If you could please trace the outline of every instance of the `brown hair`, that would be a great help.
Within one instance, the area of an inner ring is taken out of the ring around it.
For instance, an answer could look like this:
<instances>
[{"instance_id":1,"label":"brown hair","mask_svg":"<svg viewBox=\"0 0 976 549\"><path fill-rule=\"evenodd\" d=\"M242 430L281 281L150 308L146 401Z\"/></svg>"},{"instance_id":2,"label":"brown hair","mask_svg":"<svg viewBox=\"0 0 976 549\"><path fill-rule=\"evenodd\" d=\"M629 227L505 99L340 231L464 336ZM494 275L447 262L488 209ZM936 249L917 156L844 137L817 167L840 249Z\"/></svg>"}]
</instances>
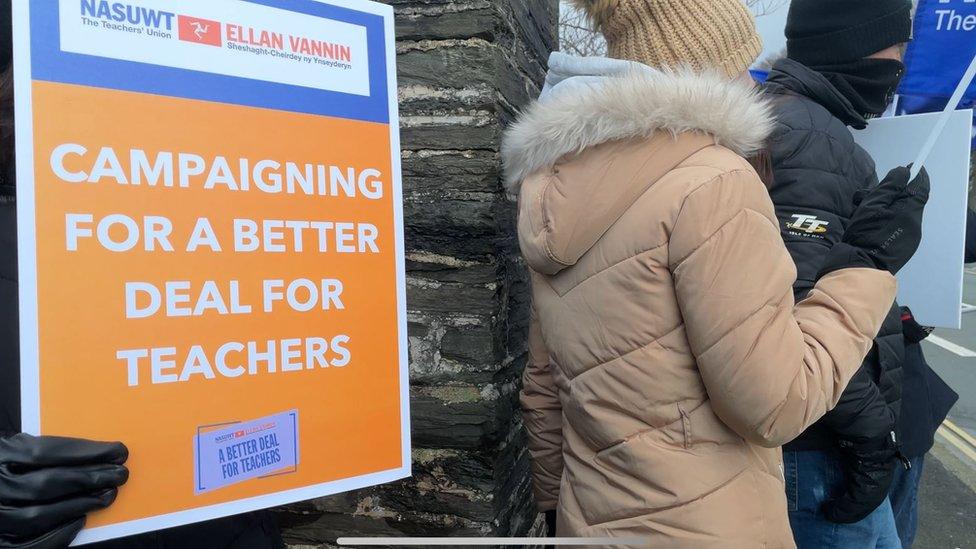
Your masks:
<instances>
[{"instance_id":1,"label":"brown hair","mask_svg":"<svg viewBox=\"0 0 976 549\"><path fill-rule=\"evenodd\" d=\"M747 158L748 161L756 171L766 188L769 189L774 185L774 175L771 154L768 148L764 148L754 153L751 157Z\"/></svg>"},{"instance_id":2,"label":"brown hair","mask_svg":"<svg viewBox=\"0 0 976 549\"><path fill-rule=\"evenodd\" d=\"M14 105L13 74L12 63L0 73L0 169L7 166L9 162L13 162L14 154Z\"/></svg>"}]
</instances>

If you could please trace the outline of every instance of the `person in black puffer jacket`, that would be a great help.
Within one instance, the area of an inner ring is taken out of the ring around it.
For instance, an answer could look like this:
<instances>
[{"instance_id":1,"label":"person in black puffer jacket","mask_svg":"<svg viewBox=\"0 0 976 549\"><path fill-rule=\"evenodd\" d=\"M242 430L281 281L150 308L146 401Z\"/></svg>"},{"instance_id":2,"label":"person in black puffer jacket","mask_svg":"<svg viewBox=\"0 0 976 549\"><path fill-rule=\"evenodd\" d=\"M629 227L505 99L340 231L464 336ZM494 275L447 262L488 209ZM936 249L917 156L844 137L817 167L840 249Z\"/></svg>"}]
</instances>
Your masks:
<instances>
[{"instance_id":1,"label":"person in black puffer jacket","mask_svg":"<svg viewBox=\"0 0 976 549\"><path fill-rule=\"evenodd\" d=\"M878 183L874 161L854 140L849 128L864 129L867 118L881 114L889 104L904 70L897 47L908 40L912 29L910 0L793 0L787 22L788 58L776 62L765 87L778 122L766 150L772 169L770 190L785 242L797 266L796 299L802 300L814 285L829 249L841 239L860 194ZM845 391L837 407L783 449L791 524L798 547L894 547L899 545L887 492L893 475L901 461L895 430L902 392L901 371L905 351L900 310L895 303L885 321L866 360Z\"/></svg>"},{"instance_id":2,"label":"person in black puffer jacket","mask_svg":"<svg viewBox=\"0 0 976 549\"><path fill-rule=\"evenodd\" d=\"M127 454L124 445L53 437L30 437L20 433L17 241L15 175L13 157L13 101L10 59L10 0L0 0L0 549L60 549L66 547L84 524L86 513L113 503L118 484L125 483L127 472L121 464ZM271 514L261 511L85 546L93 549L284 549L284 544Z\"/></svg>"},{"instance_id":3,"label":"person in black puffer jacket","mask_svg":"<svg viewBox=\"0 0 976 549\"><path fill-rule=\"evenodd\" d=\"M921 326L907 306L903 307L901 313L906 348L903 372L904 391L898 425L902 451L912 466L908 469L897 468L889 494L897 528L903 549L911 549L917 532L918 518L918 493L926 455L933 446L935 433L960 396L927 364L920 342L931 334L932 328ZM976 263L976 212L967 209L964 263Z\"/></svg>"},{"instance_id":4,"label":"person in black puffer jacket","mask_svg":"<svg viewBox=\"0 0 976 549\"><path fill-rule=\"evenodd\" d=\"M925 455L934 445L934 434L945 419L949 411L958 399L958 395L932 369L926 361L920 343L930 334L931 330L918 324L908 307L902 307L902 318L906 349L903 370L904 392L898 426L903 453L909 461L910 469L896 468L889 495L902 548L911 549L917 532L918 510L918 495ZM976 228L971 211L967 224L966 263L976 261L972 248L976 246L976 241L968 227Z\"/></svg>"}]
</instances>

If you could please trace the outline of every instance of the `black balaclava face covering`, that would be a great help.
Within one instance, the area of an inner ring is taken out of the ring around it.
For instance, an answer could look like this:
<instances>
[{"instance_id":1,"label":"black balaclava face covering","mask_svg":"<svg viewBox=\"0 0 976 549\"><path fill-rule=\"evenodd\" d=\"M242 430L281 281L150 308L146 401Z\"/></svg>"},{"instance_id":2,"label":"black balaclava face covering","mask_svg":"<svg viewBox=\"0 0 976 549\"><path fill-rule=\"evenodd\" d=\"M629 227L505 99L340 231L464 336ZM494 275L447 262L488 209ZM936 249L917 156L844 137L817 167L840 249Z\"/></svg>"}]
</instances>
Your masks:
<instances>
[{"instance_id":1,"label":"black balaclava face covering","mask_svg":"<svg viewBox=\"0 0 976 549\"><path fill-rule=\"evenodd\" d=\"M857 112L867 119L874 118L884 113L893 100L898 86L905 73L905 66L903 62L892 59L863 58L852 62L838 64L814 66L811 68L826 77L852 104Z\"/></svg>"}]
</instances>

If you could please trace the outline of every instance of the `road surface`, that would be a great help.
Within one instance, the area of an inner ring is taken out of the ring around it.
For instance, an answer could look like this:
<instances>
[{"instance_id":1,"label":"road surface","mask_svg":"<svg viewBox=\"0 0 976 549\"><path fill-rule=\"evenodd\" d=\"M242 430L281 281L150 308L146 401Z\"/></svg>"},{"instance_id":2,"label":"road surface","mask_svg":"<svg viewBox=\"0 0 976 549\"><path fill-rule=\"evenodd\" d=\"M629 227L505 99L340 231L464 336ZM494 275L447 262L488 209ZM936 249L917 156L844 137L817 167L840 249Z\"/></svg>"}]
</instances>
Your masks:
<instances>
[{"instance_id":1,"label":"road surface","mask_svg":"<svg viewBox=\"0 0 976 549\"><path fill-rule=\"evenodd\" d=\"M919 532L915 547L919 549L968 548L976 549L976 311L963 315L963 330L937 330L931 340L923 344L926 358L935 371L960 394L960 400L951 411L947 422L937 435L935 447L926 459L920 496L920 509ZM976 305L976 270L969 269L964 276L964 302Z\"/></svg>"}]
</instances>

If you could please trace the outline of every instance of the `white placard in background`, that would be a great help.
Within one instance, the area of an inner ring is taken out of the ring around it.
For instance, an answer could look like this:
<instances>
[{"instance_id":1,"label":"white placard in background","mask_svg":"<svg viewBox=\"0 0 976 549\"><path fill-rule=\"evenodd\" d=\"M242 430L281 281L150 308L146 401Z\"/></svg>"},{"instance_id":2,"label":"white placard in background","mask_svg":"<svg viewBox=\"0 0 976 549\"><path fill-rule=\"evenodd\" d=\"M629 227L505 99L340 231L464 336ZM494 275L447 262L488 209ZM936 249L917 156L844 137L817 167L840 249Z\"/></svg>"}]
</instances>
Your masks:
<instances>
[{"instance_id":1,"label":"white placard in background","mask_svg":"<svg viewBox=\"0 0 976 549\"><path fill-rule=\"evenodd\" d=\"M899 274L898 302L911 308L916 318L922 325L959 329L961 325L961 311L965 233L971 151L972 110L959 110L953 114L925 164L931 179L931 195L924 215L922 243L917 253ZM853 132L855 139L875 159L879 178L883 178L891 168L905 165L915 160L942 113L930 113L872 120L866 130Z\"/></svg>"}]
</instances>

